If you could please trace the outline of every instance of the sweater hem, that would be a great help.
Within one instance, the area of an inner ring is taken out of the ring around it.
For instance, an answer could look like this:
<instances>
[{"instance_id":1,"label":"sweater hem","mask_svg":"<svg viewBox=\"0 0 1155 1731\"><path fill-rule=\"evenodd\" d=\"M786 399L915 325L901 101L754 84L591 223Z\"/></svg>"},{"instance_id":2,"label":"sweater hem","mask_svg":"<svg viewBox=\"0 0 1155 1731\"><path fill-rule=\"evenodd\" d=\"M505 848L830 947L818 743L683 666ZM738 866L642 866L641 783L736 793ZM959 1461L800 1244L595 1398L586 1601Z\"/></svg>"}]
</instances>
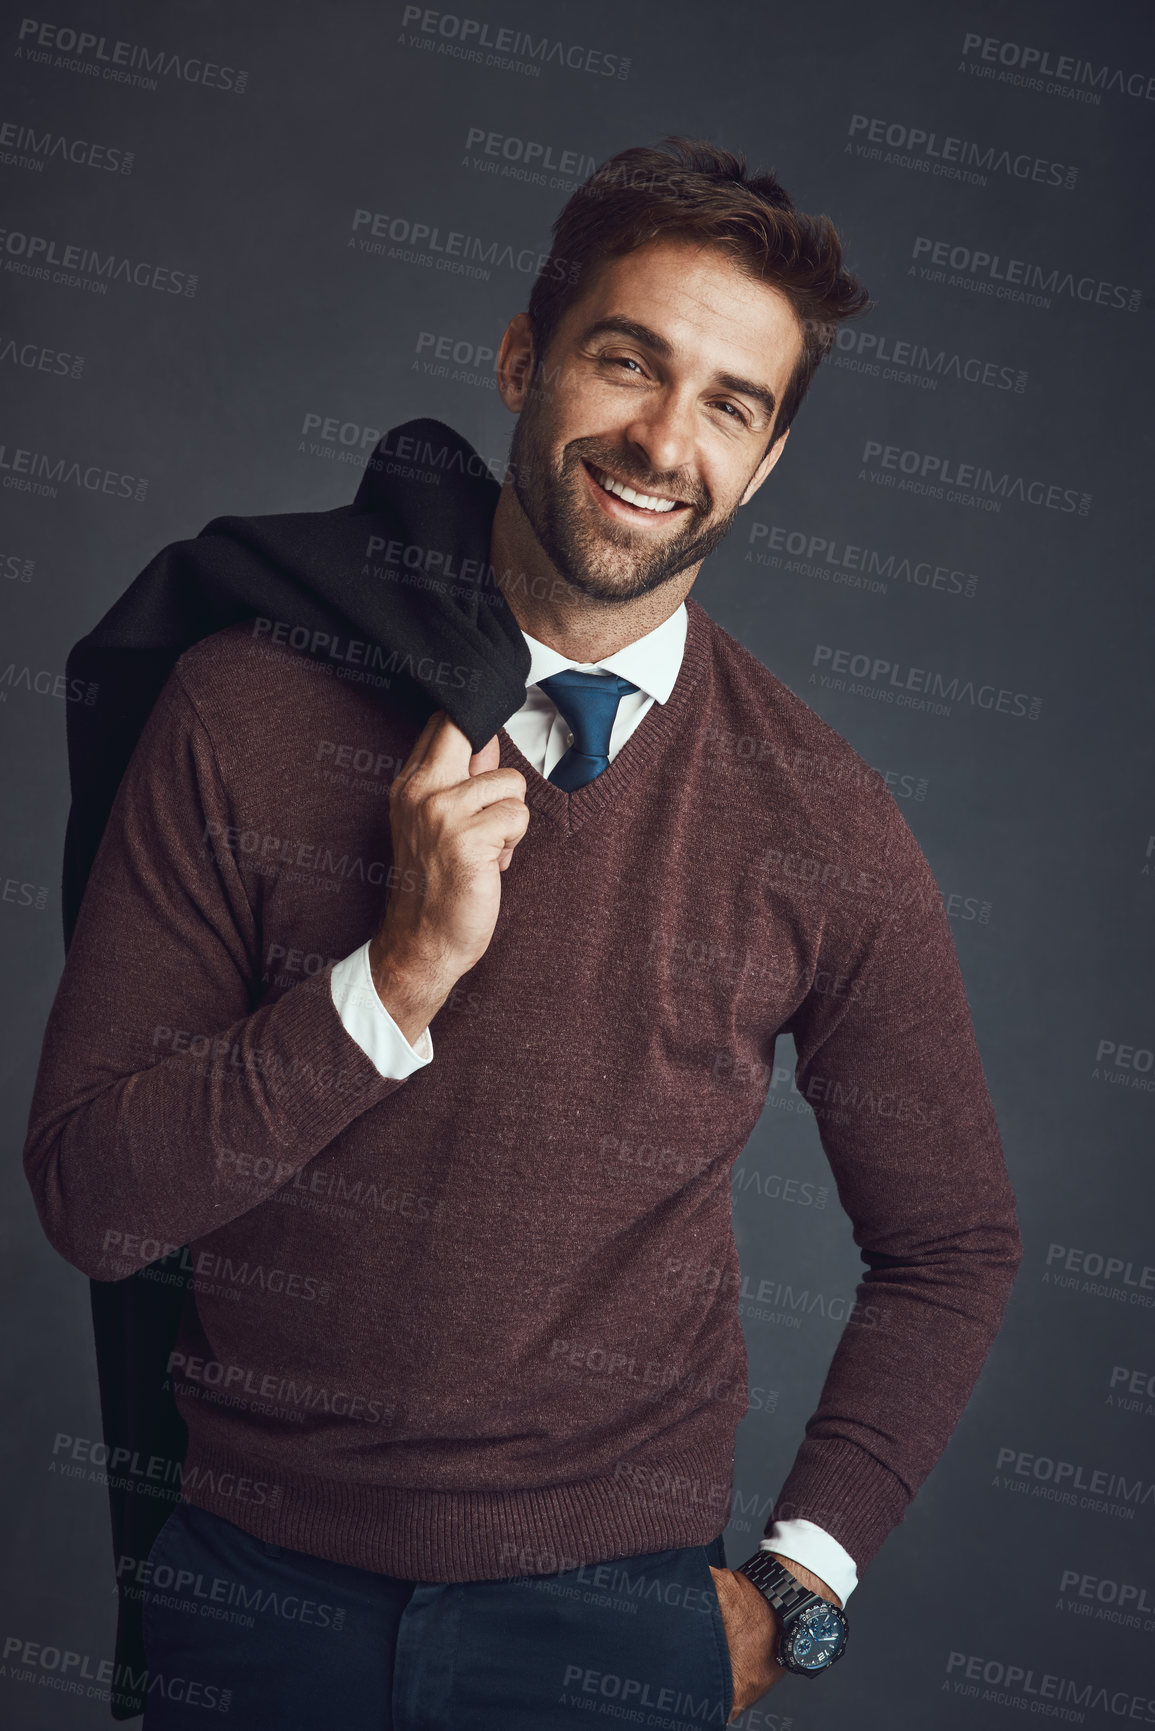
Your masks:
<instances>
[{"instance_id":1,"label":"sweater hem","mask_svg":"<svg viewBox=\"0 0 1155 1731\"><path fill-rule=\"evenodd\" d=\"M523 1489L447 1490L360 1484L318 1478L288 1477L273 1464L191 1448L185 1466L183 1500L233 1523L257 1539L342 1564L407 1580L445 1584L561 1573L578 1566L710 1542L724 1530L730 1517L734 1456L732 1435L719 1444L644 1463L621 1459L610 1474L591 1479Z\"/></svg>"}]
</instances>

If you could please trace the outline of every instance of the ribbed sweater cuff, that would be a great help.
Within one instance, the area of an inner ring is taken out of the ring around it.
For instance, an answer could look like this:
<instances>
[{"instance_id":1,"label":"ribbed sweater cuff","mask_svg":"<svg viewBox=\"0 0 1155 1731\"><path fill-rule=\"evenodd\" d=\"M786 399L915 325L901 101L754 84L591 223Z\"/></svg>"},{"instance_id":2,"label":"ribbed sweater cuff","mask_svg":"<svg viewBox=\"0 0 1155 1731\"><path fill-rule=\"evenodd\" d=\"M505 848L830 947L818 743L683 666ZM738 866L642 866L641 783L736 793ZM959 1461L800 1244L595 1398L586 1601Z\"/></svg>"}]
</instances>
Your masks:
<instances>
[{"instance_id":1,"label":"ribbed sweater cuff","mask_svg":"<svg viewBox=\"0 0 1155 1731\"><path fill-rule=\"evenodd\" d=\"M282 1134L288 1146L322 1147L368 1109L399 1087L402 1079L385 1077L344 1027L332 999L328 967L323 973L291 990L272 1007L269 1030L279 1062L273 1069L275 1097Z\"/></svg>"},{"instance_id":2,"label":"ribbed sweater cuff","mask_svg":"<svg viewBox=\"0 0 1155 1731\"><path fill-rule=\"evenodd\" d=\"M802 1519L813 1521L843 1546L861 1573L893 1528L901 1521L913 1494L892 1471L859 1446L839 1438L809 1438L803 1443L765 1528L767 1537L775 1521Z\"/></svg>"}]
</instances>

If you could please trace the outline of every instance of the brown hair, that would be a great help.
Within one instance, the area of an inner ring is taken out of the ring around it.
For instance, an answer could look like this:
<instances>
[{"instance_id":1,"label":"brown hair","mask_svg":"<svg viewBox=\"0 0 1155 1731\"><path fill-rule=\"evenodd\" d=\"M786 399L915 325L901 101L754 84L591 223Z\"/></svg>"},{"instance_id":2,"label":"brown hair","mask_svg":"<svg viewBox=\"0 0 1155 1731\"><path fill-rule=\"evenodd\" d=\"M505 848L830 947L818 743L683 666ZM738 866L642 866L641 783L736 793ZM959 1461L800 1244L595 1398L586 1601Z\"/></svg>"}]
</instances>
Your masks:
<instances>
[{"instance_id":1,"label":"brown hair","mask_svg":"<svg viewBox=\"0 0 1155 1731\"><path fill-rule=\"evenodd\" d=\"M533 286L527 309L539 367L563 315L584 291L591 270L610 257L621 256L659 238L686 237L724 249L747 274L780 291L792 307L803 332L802 354L777 408L771 444L790 426L821 360L830 351L839 322L867 309L868 291L842 264L841 240L829 218L799 213L771 170L747 174L745 159L704 140L668 135L658 147L639 146L625 150L603 163L569 199L552 225L551 262L563 259L568 269L550 272L548 264Z\"/></svg>"}]
</instances>

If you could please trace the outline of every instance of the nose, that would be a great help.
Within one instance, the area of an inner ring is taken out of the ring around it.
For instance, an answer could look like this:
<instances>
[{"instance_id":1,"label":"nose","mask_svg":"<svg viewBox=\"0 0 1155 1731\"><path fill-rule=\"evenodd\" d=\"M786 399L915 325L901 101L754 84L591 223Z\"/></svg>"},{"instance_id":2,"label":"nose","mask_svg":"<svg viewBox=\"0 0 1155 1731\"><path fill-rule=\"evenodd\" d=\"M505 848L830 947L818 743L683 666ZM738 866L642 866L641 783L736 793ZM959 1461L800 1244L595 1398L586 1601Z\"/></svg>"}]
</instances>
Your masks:
<instances>
[{"instance_id":1,"label":"nose","mask_svg":"<svg viewBox=\"0 0 1155 1731\"><path fill-rule=\"evenodd\" d=\"M693 408L689 398L673 391L657 391L624 430L627 439L645 459L652 471L663 474L685 471L692 474L695 451Z\"/></svg>"}]
</instances>

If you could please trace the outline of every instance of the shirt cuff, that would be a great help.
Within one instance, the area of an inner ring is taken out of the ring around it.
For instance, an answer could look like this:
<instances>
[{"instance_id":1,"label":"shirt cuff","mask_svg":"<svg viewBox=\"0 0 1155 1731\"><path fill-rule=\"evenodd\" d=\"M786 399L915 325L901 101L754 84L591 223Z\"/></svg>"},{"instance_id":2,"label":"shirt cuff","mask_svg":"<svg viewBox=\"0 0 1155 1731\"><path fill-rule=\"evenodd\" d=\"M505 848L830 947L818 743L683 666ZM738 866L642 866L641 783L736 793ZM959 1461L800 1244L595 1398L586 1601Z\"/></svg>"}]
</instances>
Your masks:
<instances>
[{"instance_id":1,"label":"shirt cuff","mask_svg":"<svg viewBox=\"0 0 1155 1731\"><path fill-rule=\"evenodd\" d=\"M344 1028L386 1078L403 1079L432 1060L433 1050L429 1029L425 1028L414 1047L410 1044L380 999L369 970L369 941L334 965L330 977L331 997Z\"/></svg>"},{"instance_id":2,"label":"shirt cuff","mask_svg":"<svg viewBox=\"0 0 1155 1731\"><path fill-rule=\"evenodd\" d=\"M758 1549L772 1551L801 1565L827 1584L844 1605L858 1583L856 1564L842 1545L817 1524L803 1519L792 1519L774 1523L769 1537L762 1540Z\"/></svg>"}]
</instances>

